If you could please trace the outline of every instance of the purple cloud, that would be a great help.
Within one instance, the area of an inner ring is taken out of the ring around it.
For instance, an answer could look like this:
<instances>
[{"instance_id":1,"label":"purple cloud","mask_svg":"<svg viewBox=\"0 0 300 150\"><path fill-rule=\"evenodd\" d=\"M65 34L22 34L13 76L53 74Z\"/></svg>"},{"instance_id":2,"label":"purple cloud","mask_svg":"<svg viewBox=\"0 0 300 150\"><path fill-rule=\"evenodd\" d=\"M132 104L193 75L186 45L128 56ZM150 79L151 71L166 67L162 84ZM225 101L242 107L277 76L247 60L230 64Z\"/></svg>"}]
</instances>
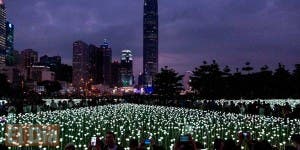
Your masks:
<instances>
[{"instance_id":1,"label":"purple cloud","mask_svg":"<svg viewBox=\"0 0 300 150\"><path fill-rule=\"evenodd\" d=\"M293 64L300 63L300 2L297 0L276 0L272 1L264 0L241 0L237 1L233 0L191 0L187 1L177 0L159 0L159 42L160 66L169 65L182 73L187 70L191 70L199 65L205 60L210 61L214 59L218 61L222 66L226 65L230 65L234 68L243 66L246 61L250 61L257 68L265 64L276 67L279 62L283 63L291 69L293 69ZM16 1L11 1L6 1L8 19L15 24L15 46L17 50L22 50L28 48L32 48L38 50L42 56L44 54L54 55L59 54L63 56L63 61L67 63L71 64L72 50L72 42L79 39L89 43L100 45L105 37L110 40L113 51L114 59L118 59L122 49L131 49L135 56L135 73L142 71L142 58L143 0L76 0L72 1L68 0L38 0Z\"/></svg>"}]
</instances>

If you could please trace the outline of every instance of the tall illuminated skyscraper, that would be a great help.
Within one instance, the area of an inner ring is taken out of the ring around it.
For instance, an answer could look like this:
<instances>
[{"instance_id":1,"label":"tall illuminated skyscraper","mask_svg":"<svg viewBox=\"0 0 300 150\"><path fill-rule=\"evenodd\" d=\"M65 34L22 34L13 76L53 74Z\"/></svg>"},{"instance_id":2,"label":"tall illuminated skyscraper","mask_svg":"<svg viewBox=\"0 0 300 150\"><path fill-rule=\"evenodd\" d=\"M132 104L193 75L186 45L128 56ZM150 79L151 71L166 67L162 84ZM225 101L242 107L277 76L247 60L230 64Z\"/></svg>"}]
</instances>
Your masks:
<instances>
[{"instance_id":1,"label":"tall illuminated skyscraper","mask_svg":"<svg viewBox=\"0 0 300 150\"><path fill-rule=\"evenodd\" d=\"M157 0L144 0L144 6L143 27L143 67L145 82L146 86L152 86L152 82L154 77L157 72L158 74L158 4Z\"/></svg>"},{"instance_id":2,"label":"tall illuminated skyscraper","mask_svg":"<svg viewBox=\"0 0 300 150\"><path fill-rule=\"evenodd\" d=\"M133 56L131 50L122 50L121 59L121 67L120 71L121 77L122 86L124 87L128 86L132 86L133 84L133 69L132 65L133 67L132 61L133 63Z\"/></svg>"},{"instance_id":3,"label":"tall illuminated skyscraper","mask_svg":"<svg viewBox=\"0 0 300 150\"><path fill-rule=\"evenodd\" d=\"M11 66L11 65L15 65L16 63L16 59L13 54L14 48L14 25L11 23L7 21L6 24L6 40L5 38L6 42L6 65Z\"/></svg>"},{"instance_id":4,"label":"tall illuminated skyscraper","mask_svg":"<svg viewBox=\"0 0 300 150\"><path fill-rule=\"evenodd\" d=\"M4 0L0 0L0 65L5 65L6 49L6 12L5 5L3 1Z\"/></svg>"},{"instance_id":5,"label":"tall illuminated skyscraper","mask_svg":"<svg viewBox=\"0 0 300 150\"><path fill-rule=\"evenodd\" d=\"M112 55L112 50L109 45L106 39L105 39L103 44L99 46L101 47L100 48L103 53L103 78L104 80L103 84L105 85L109 85L110 87L111 83L111 71Z\"/></svg>"}]
</instances>

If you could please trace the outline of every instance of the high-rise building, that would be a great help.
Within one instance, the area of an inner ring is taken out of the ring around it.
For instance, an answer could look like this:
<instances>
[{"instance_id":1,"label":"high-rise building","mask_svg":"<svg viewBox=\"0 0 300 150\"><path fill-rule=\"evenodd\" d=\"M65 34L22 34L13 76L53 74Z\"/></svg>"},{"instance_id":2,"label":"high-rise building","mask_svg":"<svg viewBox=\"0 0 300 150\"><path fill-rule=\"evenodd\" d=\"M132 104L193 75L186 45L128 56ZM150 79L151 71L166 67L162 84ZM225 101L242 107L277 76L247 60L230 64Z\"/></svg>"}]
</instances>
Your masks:
<instances>
[{"instance_id":1,"label":"high-rise building","mask_svg":"<svg viewBox=\"0 0 300 150\"><path fill-rule=\"evenodd\" d=\"M38 52L35 51L31 49L26 49L22 51L21 54L21 61L22 67L26 68L27 67L31 67L33 65L38 62Z\"/></svg>"},{"instance_id":2,"label":"high-rise building","mask_svg":"<svg viewBox=\"0 0 300 150\"><path fill-rule=\"evenodd\" d=\"M103 84L105 85L109 85L110 87L111 83L111 71L112 55L112 49L110 48L108 43L106 39L105 39L103 44L100 47L100 48L103 53L103 77L104 81Z\"/></svg>"},{"instance_id":3,"label":"high-rise building","mask_svg":"<svg viewBox=\"0 0 300 150\"><path fill-rule=\"evenodd\" d=\"M56 56L50 57L47 55L43 55L45 56L40 57L40 64L50 67L52 69L60 65L61 63L61 56Z\"/></svg>"},{"instance_id":4,"label":"high-rise building","mask_svg":"<svg viewBox=\"0 0 300 150\"><path fill-rule=\"evenodd\" d=\"M139 90L141 88L143 88L144 82L144 76L142 72L140 72L138 76L138 86Z\"/></svg>"},{"instance_id":5,"label":"high-rise building","mask_svg":"<svg viewBox=\"0 0 300 150\"><path fill-rule=\"evenodd\" d=\"M0 0L0 66L5 65L6 59L5 60L6 56L6 12L5 5L3 1L4 0Z\"/></svg>"},{"instance_id":6,"label":"high-rise building","mask_svg":"<svg viewBox=\"0 0 300 150\"><path fill-rule=\"evenodd\" d=\"M14 48L14 25L7 21L6 24L6 65L11 66L16 64L16 57L15 59L13 54Z\"/></svg>"},{"instance_id":7,"label":"high-rise building","mask_svg":"<svg viewBox=\"0 0 300 150\"><path fill-rule=\"evenodd\" d=\"M103 52L100 48L95 46L96 45L89 45L89 59L90 67L89 69L90 77L93 81L93 84L102 84L103 82Z\"/></svg>"},{"instance_id":8,"label":"high-rise building","mask_svg":"<svg viewBox=\"0 0 300 150\"><path fill-rule=\"evenodd\" d=\"M145 77L145 82L146 86L152 86L152 82L154 77L157 72L158 74L158 5L157 0L144 0L144 6L143 27L143 69Z\"/></svg>"},{"instance_id":9,"label":"high-rise building","mask_svg":"<svg viewBox=\"0 0 300 150\"><path fill-rule=\"evenodd\" d=\"M27 80L31 80L31 74L30 76L31 71L30 70L33 65L37 63L38 63L38 52L35 51L31 49L26 49L21 52L21 67L26 70L26 74L25 76Z\"/></svg>"},{"instance_id":10,"label":"high-rise building","mask_svg":"<svg viewBox=\"0 0 300 150\"><path fill-rule=\"evenodd\" d=\"M13 59L13 64L12 65L14 66L21 65L21 61L22 63L21 58L21 53L20 55L19 51L15 50L12 50L11 54Z\"/></svg>"},{"instance_id":11,"label":"high-rise building","mask_svg":"<svg viewBox=\"0 0 300 150\"><path fill-rule=\"evenodd\" d=\"M133 57L132 52L129 50L122 50L121 59L121 70L120 68L121 78L122 86L124 87L128 86L132 86L133 84L133 66L132 68Z\"/></svg>"},{"instance_id":12,"label":"high-rise building","mask_svg":"<svg viewBox=\"0 0 300 150\"><path fill-rule=\"evenodd\" d=\"M121 86L121 82L120 67L121 67L119 62L118 61L114 61L111 66L112 81L111 83L112 87L119 87Z\"/></svg>"},{"instance_id":13,"label":"high-rise building","mask_svg":"<svg viewBox=\"0 0 300 150\"><path fill-rule=\"evenodd\" d=\"M84 88L84 86L89 80L89 66L90 68L89 62L89 58L88 46L85 42L81 41L75 41L73 44L73 77L72 79L73 87L78 91Z\"/></svg>"}]
</instances>

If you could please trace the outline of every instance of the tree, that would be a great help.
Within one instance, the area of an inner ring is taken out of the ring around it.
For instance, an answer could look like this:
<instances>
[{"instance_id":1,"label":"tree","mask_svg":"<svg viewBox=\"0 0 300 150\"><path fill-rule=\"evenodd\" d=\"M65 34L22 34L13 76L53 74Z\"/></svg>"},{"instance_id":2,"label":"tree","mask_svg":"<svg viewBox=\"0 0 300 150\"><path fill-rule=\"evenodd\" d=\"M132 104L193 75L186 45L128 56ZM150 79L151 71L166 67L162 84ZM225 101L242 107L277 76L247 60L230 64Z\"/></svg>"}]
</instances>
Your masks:
<instances>
[{"instance_id":1,"label":"tree","mask_svg":"<svg viewBox=\"0 0 300 150\"><path fill-rule=\"evenodd\" d=\"M253 68L253 67L250 66L250 62L246 62L245 65L246 66L242 68L242 70L247 72L249 74L251 70L252 72Z\"/></svg>"},{"instance_id":2,"label":"tree","mask_svg":"<svg viewBox=\"0 0 300 150\"><path fill-rule=\"evenodd\" d=\"M62 89L62 88L59 82L55 81L43 81L39 83L40 86L44 86L47 92L47 94L51 94L55 92L57 92Z\"/></svg>"},{"instance_id":3,"label":"tree","mask_svg":"<svg viewBox=\"0 0 300 150\"><path fill-rule=\"evenodd\" d=\"M56 80L63 81L72 82L72 66L70 66L65 64L61 64L57 66L52 69L52 71L56 72L55 73Z\"/></svg>"},{"instance_id":4,"label":"tree","mask_svg":"<svg viewBox=\"0 0 300 150\"><path fill-rule=\"evenodd\" d=\"M231 70L229 66L227 65L226 65L223 70L223 75L226 76L230 76L230 72Z\"/></svg>"},{"instance_id":5,"label":"tree","mask_svg":"<svg viewBox=\"0 0 300 150\"><path fill-rule=\"evenodd\" d=\"M193 75L191 78L191 85L194 91L198 94L203 98L215 98L219 97L222 92L223 94L224 86L222 76L224 73L220 71L219 66L216 62L214 59L212 64L207 64L205 60L203 63L204 64L194 69L196 70L193 71Z\"/></svg>"},{"instance_id":6,"label":"tree","mask_svg":"<svg viewBox=\"0 0 300 150\"><path fill-rule=\"evenodd\" d=\"M11 92L11 87L8 81L7 80L7 76L4 74L0 74L0 96L9 96L10 90Z\"/></svg>"},{"instance_id":7,"label":"tree","mask_svg":"<svg viewBox=\"0 0 300 150\"><path fill-rule=\"evenodd\" d=\"M269 67L266 65L264 65L264 66L260 68L261 72L263 72L268 71Z\"/></svg>"},{"instance_id":8,"label":"tree","mask_svg":"<svg viewBox=\"0 0 300 150\"><path fill-rule=\"evenodd\" d=\"M254 88L255 92L255 96L261 98L271 98L273 96L271 92L272 88L273 88L275 87L272 87L272 83L273 75L272 71L270 71L268 66L266 65L265 65L260 68L260 72L255 73L253 79L255 84Z\"/></svg>"},{"instance_id":9,"label":"tree","mask_svg":"<svg viewBox=\"0 0 300 150\"><path fill-rule=\"evenodd\" d=\"M293 87L291 85L292 77L288 70L285 69L285 66L280 63L278 64L278 68L275 70L273 78L273 95L277 97L278 98L289 98L294 91Z\"/></svg>"},{"instance_id":10,"label":"tree","mask_svg":"<svg viewBox=\"0 0 300 150\"><path fill-rule=\"evenodd\" d=\"M173 69L169 69L166 65L163 69L162 67L160 73L156 74L154 81L154 93L164 96L172 96L179 95L179 94L182 89L182 84L180 83L181 79L182 81L183 75L178 75L178 73Z\"/></svg>"},{"instance_id":11,"label":"tree","mask_svg":"<svg viewBox=\"0 0 300 150\"><path fill-rule=\"evenodd\" d=\"M254 68L250 66L250 62L246 62L244 67L242 69L236 68L232 74L229 66L225 66L221 72L215 60L210 64L203 60L203 64L198 67L193 71L193 75L191 78L191 84L190 84L195 92L195 94L201 98L210 99L217 99L221 98L230 99L236 99L245 98L249 99L258 98L300 98L300 64L295 64L295 69L292 74L285 68L285 66L279 63L278 67L274 72L266 65L262 66L259 72L251 72Z\"/></svg>"},{"instance_id":12,"label":"tree","mask_svg":"<svg viewBox=\"0 0 300 150\"><path fill-rule=\"evenodd\" d=\"M209 73L209 66L206 61L203 61L203 64L198 67L195 68L193 72L193 76L191 77L191 81L190 85L191 85L193 90L198 94L204 96L202 95L206 93L207 86L208 88L207 80L208 79L206 79Z\"/></svg>"},{"instance_id":13,"label":"tree","mask_svg":"<svg viewBox=\"0 0 300 150\"><path fill-rule=\"evenodd\" d=\"M295 97L299 98L300 96L300 64L296 64L295 66L295 70L293 72L293 79L294 83L293 81L293 86L296 92L295 93Z\"/></svg>"}]
</instances>

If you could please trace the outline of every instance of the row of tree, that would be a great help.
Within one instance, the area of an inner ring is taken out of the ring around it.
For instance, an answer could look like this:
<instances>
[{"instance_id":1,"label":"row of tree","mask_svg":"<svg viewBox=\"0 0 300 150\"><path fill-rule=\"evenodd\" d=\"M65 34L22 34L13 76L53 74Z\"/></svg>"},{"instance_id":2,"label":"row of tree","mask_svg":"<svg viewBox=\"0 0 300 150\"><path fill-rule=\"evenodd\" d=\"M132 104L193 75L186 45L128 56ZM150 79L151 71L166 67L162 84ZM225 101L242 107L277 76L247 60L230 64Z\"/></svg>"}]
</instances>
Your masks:
<instances>
[{"instance_id":1,"label":"row of tree","mask_svg":"<svg viewBox=\"0 0 300 150\"><path fill-rule=\"evenodd\" d=\"M267 99L272 98L300 98L300 64L296 64L294 70L290 73L285 67L285 66L279 63L278 68L273 71L266 65L260 68L260 71L256 72L252 72L253 70L249 62L246 62L244 67L240 70L236 69L233 73L229 66L225 66L222 70L216 60L208 64L205 60L202 65L194 69L190 84L194 93L194 95L200 98L213 99L219 99L223 98L228 99L238 99L242 98L246 99L261 98ZM156 76L154 83L155 93L160 95L171 96L178 95L182 89L181 81L183 76L178 74L174 69L166 67L161 69L161 71Z\"/></svg>"},{"instance_id":2,"label":"row of tree","mask_svg":"<svg viewBox=\"0 0 300 150\"><path fill-rule=\"evenodd\" d=\"M248 61L241 70L237 69L233 72L228 65L221 69L219 65L216 61L208 64L205 60L202 65L194 69L190 84L194 93L192 95L200 98L211 99L238 99L242 98L247 99L262 98L266 99L275 98L300 98L300 64L295 65L295 69L290 73L283 64L278 64L278 68L273 71L266 65L260 68L259 72L253 72L253 68ZM156 75L154 82L154 92L159 95L166 96L174 96L179 95L180 91L182 91L182 85L181 81L184 75L179 75L175 70L166 66ZM21 97L26 89L23 87L18 87L14 88L9 84L6 75L0 74L0 96L17 97ZM59 91L61 88L60 84L56 81L45 81L37 84L45 87L46 91L44 94L49 95L54 92ZM61 70L58 72L65 72ZM62 73L61 76L65 76Z\"/></svg>"},{"instance_id":3,"label":"row of tree","mask_svg":"<svg viewBox=\"0 0 300 150\"><path fill-rule=\"evenodd\" d=\"M3 97L18 98L22 98L26 97L26 95L34 93L33 91L29 90L25 83L16 86L12 86L12 84L8 82L7 77L6 75L2 74L0 74L0 100L2 96ZM36 83L39 86L43 86L44 88L44 92L41 94L44 96L52 96L54 92L55 93L62 89L61 84L57 81L44 81Z\"/></svg>"}]
</instances>

